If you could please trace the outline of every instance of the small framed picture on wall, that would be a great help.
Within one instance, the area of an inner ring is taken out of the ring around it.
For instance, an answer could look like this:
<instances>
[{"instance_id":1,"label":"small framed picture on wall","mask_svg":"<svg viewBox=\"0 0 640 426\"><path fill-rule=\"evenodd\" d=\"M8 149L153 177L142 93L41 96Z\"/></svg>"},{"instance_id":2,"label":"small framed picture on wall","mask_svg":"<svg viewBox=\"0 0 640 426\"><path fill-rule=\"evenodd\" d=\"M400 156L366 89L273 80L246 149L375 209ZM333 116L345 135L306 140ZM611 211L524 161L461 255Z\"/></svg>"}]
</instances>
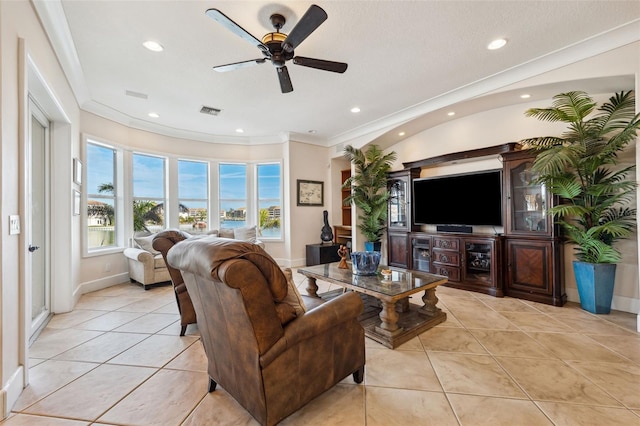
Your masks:
<instances>
[{"instance_id":1,"label":"small framed picture on wall","mask_svg":"<svg viewBox=\"0 0 640 426\"><path fill-rule=\"evenodd\" d=\"M319 181L301 180L297 180L297 206L323 206L323 182Z\"/></svg>"},{"instance_id":2,"label":"small framed picture on wall","mask_svg":"<svg viewBox=\"0 0 640 426\"><path fill-rule=\"evenodd\" d=\"M80 215L81 197L81 193L78 191L74 189L73 192L73 215L75 216Z\"/></svg>"},{"instance_id":3,"label":"small framed picture on wall","mask_svg":"<svg viewBox=\"0 0 640 426\"><path fill-rule=\"evenodd\" d=\"M77 158L73 158L73 179L76 184L81 185L82 183L82 175L83 171L82 169L83 165L81 161Z\"/></svg>"}]
</instances>

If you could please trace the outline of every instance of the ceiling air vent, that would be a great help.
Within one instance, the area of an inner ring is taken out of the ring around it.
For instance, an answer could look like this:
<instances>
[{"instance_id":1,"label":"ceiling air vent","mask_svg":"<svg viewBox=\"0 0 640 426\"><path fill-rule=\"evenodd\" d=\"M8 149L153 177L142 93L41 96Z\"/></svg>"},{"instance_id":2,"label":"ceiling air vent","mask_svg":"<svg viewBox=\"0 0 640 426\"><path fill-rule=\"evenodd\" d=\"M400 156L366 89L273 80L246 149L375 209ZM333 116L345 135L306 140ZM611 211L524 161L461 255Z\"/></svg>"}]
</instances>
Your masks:
<instances>
[{"instance_id":1,"label":"ceiling air vent","mask_svg":"<svg viewBox=\"0 0 640 426\"><path fill-rule=\"evenodd\" d=\"M201 113L211 115L216 116L222 111L219 109L211 107L203 106L200 111Z\"/></svg>"},{"instance_id":2,"label":"ceiling air vent","mask_svg":"<svg viewBox=\"0 0 640 426\"><path fill-rule=\"evenodd\" d=\"M142 99L148 99L148 95L143 93L135 92L130 90L126 90L125 93L128 96L134 97Z\"/></svg>"}]
</instances>

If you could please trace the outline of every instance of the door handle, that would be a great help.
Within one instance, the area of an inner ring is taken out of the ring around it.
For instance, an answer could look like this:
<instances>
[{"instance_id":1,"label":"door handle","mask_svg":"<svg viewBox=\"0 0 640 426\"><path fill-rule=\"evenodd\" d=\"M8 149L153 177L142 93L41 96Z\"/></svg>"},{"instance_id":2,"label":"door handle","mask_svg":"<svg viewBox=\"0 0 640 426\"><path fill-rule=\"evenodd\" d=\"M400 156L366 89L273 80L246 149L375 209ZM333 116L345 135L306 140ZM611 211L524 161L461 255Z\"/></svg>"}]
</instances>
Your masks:
<instances>
[{"instance_id":1,"label":"door handle","mask_svg":"<svg viewBox=\"0 0 640 426\"><path fill-rule=\"evenodd\" d=\"M40 248L39 246L35 246L29 245L28 251L32 253Z\"/></svg>"}]
</instances>

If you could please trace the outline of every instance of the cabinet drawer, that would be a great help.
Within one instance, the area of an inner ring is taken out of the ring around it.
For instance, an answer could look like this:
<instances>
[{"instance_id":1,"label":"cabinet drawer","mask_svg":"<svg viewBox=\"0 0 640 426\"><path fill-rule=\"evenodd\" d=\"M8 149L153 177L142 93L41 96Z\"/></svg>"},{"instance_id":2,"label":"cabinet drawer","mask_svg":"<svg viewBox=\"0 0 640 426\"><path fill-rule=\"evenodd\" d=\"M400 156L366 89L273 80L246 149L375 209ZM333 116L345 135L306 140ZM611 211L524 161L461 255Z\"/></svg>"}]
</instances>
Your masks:
<instances>
[{"instance_id":1,"label":"cabinet drawer","mask_svg":"<svg viewBox=\"0 0 640 426\"><path fill-rule=\"evenodd\" d=\"M449 265L456 266L460 266L460 254L456 252L436 250L433 250L433 262L436 262Z\"/></svg>"},{"instance_id":2,"label":"cabinet drawer","mask_svg":"<svg viewBox=\"0 0 640 426\"><path fill-rule=\"evenodd\" d=\"M446 266L433 264L433 269L432 273L445 276L448 280L452 282L456 282L460 281L460 269Z\"/></svg>"},{"instance_id":3,"label":"cabinet drawer","mask_svg":"<svg viewBox=\"0 0 640 426\"><path fill-rule=\"evenodd\" d=\"M459 240L453 238L433 237L433 248L436 248L450 250L459 251L460 246L459 244Z\"/></svg>"}]
</instances>

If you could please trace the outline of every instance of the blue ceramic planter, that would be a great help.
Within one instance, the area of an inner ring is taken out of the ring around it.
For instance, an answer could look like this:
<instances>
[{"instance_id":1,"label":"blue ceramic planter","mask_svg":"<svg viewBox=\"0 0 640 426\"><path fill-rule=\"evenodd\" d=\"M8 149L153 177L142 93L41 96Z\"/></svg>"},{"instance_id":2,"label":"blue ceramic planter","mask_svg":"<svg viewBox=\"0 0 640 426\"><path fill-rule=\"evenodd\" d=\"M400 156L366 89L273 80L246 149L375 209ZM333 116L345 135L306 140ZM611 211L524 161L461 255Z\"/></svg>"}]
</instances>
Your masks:
<instances>
[{"instance_id":1,"label":"blue ceramic planter","mask_svg":"<svg viewBox=\"0 0 640 426\"><path fill-rule=\"evenodd\" d=\"M381 252L381 244L383 244L379 241L377 242L373 242L367 241L364 243L365 251L370 252L376 251L377 252Z\"/></svg>"},{"instance_id":2,"label":"blue ceramic planter","mask_svg":"<svg viewBox=\"0 0 640 426\"><path fill-rule=\"evenodd\" d=\"M597 314L606 314L610 313L615 280L616 264L596 264L574 261L573 266L582 309Z\"/></svg>"}]
</instances>

